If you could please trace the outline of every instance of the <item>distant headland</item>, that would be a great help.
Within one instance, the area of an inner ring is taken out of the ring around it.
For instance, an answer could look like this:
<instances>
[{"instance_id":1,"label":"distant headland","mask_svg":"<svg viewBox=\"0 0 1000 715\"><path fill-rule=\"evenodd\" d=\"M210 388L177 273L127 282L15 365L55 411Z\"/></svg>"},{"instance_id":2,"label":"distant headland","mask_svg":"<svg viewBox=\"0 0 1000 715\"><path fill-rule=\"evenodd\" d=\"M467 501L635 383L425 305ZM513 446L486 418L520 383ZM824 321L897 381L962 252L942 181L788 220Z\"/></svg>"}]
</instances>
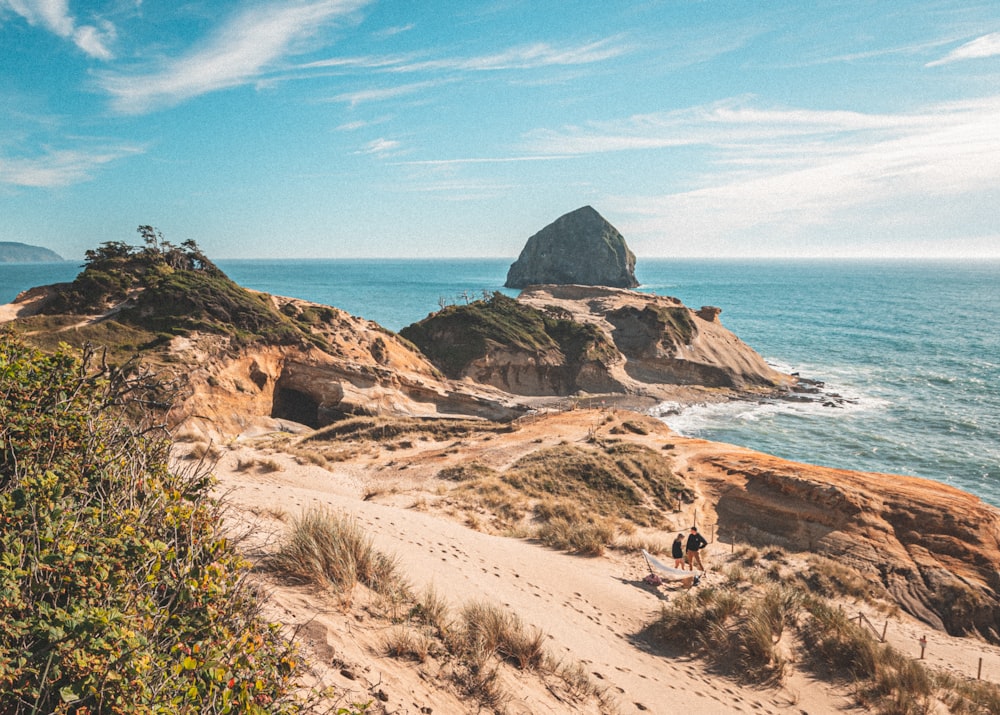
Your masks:
<instances>
[{"instance_id":1,"label":"distant headland","mask_svg":"<svg viewBox=\"0 0 1000 715\"><path fill-rule=\"evenodd\" d=\"M17 242L0 241L0 263L42 263L65 262L64 258L50 249Z\"/></svg>"}]
</instances>

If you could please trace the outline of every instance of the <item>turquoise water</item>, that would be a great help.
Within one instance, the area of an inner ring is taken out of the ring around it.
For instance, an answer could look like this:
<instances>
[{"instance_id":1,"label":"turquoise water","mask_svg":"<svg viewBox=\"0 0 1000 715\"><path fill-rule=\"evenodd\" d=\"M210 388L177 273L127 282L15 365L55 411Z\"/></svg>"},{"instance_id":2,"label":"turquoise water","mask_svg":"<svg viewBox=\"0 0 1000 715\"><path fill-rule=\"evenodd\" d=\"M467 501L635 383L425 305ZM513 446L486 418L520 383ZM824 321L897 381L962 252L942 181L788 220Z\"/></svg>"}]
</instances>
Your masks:
<instances>
[{"instance_id":1,"label":"turquoise water","mask_svg":"<svg viewBox=\"0 0 1000 715\"><path fill-rule=\"evenodd\" d=\"M681 433L742 445L798 461L852 469L924 476L963 488L1000 507L1000 262L861 262L652 260L640 258L636 270L643 290L677 297L693 308L711 304L722 308L721 322L780 369L825 382L825 391L845 398L842 408L825 407L822 399L804 404L776 401L699 406L670 415L671 405L663 406L664 420ZM219 261L219 265L238 283L251 288L335 306L397 330L438 309L440 302L463 302L500 288L512 259L456 260L421 260ZM78 269L75 263L22 266L0 265L0 303L9 302L19 291L31 286L71 279Z\"/></svg>"}]
</instances>

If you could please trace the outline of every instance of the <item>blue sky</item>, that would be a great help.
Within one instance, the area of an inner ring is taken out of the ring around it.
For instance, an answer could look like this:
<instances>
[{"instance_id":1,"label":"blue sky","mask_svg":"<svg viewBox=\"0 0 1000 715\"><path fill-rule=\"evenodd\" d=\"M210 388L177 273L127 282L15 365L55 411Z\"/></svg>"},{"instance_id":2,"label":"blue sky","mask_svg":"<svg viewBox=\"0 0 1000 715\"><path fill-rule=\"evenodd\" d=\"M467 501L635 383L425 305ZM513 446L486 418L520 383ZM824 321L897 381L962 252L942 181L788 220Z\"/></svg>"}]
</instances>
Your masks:
<instances>
[{"instance_id":1,"label":"blue sky","mask_svg":"<svg viewBox=\"0 0 1000 715\"><path fill-rule=\"evenodd\" d=\"M152 223L174 244L192 238L212 257L516 257L529 236L562 214L589 203L620 230L638 257L1000 257L1000 3L933 0L554 2L547 0L438 1L290 0L283 2L176 0L0 0L0 239L44 245L73 260L105 240L138 241L135 226Z\"/></svg>"}]
</instances>

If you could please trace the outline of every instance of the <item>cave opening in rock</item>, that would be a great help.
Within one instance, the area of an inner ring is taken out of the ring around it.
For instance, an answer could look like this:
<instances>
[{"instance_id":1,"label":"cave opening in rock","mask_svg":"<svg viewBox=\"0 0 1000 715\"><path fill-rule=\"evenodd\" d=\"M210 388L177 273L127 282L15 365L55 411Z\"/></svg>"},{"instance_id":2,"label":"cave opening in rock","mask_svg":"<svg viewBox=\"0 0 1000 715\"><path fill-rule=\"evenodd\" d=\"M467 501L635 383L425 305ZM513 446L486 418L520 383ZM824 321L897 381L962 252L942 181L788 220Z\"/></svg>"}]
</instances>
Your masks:
<instances>
[{"instance_id":1,"label":"cave opening in rock","mask_svg":"<svg viewBox=\"0 0 1000 715\"><path fill-rule=\"evenodd\" d=\"M319 406L316 400L307 394L293 389L282 387L277 387L274 392L271 414L273 418L288 420L304 424L314 429L319 428L322 424L319 418Z\"/></svg>"}]
</instances>

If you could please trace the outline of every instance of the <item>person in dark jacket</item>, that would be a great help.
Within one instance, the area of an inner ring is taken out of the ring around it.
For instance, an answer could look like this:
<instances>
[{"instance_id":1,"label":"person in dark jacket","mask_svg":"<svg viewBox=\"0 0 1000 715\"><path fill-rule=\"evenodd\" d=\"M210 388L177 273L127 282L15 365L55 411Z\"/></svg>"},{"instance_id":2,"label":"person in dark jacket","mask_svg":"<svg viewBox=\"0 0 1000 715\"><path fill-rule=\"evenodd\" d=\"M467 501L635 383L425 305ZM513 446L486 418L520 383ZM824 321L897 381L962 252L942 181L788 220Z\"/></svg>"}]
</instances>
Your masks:
<instances>
[{"instance_id":1,"label":"person in dark jacket","mask_svg":"<svg viewBox=\"0 0 1000 715\"><path fill-rule=\"evenodd\" d=\"M683 569L685 560L683 533L678 533L672 545L672 555L675 561L674 566L676 568Z\"/></svg>"},{"instance_id":2,"label":"person in dark jacket","mask_svg":"<svg viewBox=\"0 0 1000 715\"><path fill-rule=\"evenodd\" d=\"M688 566L693 570L696 563L699 570L705 571L700 556L700 551L709 544L698 532L697 527L692 526L686 543L685 552L685 560Z\"/></svg>"}]
</instances>

